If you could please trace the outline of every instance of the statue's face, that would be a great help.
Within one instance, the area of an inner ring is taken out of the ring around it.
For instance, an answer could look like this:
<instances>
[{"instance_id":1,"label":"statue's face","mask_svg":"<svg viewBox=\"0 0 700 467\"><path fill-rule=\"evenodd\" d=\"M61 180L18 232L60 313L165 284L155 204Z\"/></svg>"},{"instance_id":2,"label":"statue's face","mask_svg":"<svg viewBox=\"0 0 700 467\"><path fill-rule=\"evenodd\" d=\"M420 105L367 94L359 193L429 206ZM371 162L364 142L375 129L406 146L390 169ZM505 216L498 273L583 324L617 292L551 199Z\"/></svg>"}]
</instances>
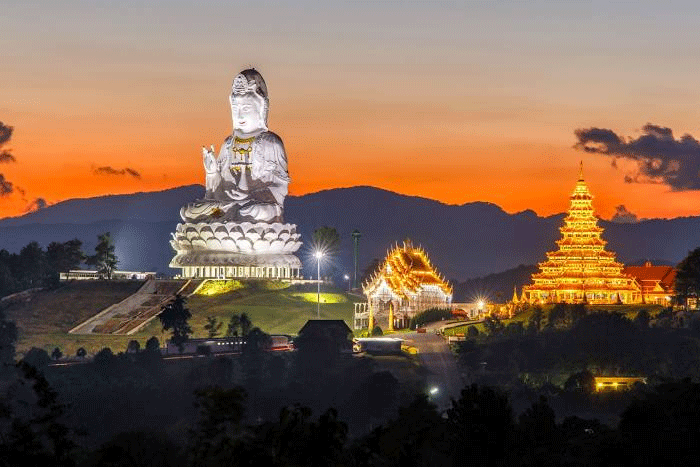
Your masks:
<instances>
[{"instance_id":1,"label":"statue's face","mask_svg":"<svg viewBox=\"0 0 700 467\"><path fill-rule=\"evenodd\" d=\"M244 134L249 134L266 128L264 114L264 103L263 99L256 95L249 93L244 95L236 95L231 100L231 105L233 125L234 129Z\"/></svg>"}]
</instances>

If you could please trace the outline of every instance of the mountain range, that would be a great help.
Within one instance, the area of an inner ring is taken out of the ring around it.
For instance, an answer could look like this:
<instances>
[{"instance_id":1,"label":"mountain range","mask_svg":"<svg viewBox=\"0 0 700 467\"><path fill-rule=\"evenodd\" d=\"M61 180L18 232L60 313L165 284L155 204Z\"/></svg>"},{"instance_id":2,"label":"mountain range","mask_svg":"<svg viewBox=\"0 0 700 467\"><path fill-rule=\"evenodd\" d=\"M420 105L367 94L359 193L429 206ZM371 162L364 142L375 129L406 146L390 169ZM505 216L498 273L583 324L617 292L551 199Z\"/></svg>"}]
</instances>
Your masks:
<instances>
[{"instance_id":1,"label":"mountain range","mask_svg":"<svg viewBox=\"0 0 700 467\"><path fill-rule=\"evenodd\" d=\"M321 226L336 227L341 237L341 252L333 265L322 265L322 274L353 274L351 231L358 229L361 233L358 258L358 275L375 258L382 258L393 245L407 239L422 245L440 272L449 279L461 281L524 265L532 265L545 259L545 252L555 249L564 214L542 217L530 210L509 214L495 204L480 201L454 206L425 198L404 195L368 186L338 188L300 196L288 196L285 205L285 222L296 223L306 245L297 253L304 264L306 276L315 275L316 264L309 247L312 231ZM199 184L160 191L67 200L18 217L0 219L0 248L15 252L34 239L44 247L52 241L65 241L76 237L83 240L85 252L91 252L100 233L110 231L114 240L121 270L153 270L167 274L176 273L167 267L173 253L168 241L178 222L180 206L203 196L205 190ZM624 224L600 220L609 249L616 252L620 261L629 263L650 257L671 264L678 262L692 249L700 245L700 216L669 219L654 219Z\"/></svg>"}]
</instances>

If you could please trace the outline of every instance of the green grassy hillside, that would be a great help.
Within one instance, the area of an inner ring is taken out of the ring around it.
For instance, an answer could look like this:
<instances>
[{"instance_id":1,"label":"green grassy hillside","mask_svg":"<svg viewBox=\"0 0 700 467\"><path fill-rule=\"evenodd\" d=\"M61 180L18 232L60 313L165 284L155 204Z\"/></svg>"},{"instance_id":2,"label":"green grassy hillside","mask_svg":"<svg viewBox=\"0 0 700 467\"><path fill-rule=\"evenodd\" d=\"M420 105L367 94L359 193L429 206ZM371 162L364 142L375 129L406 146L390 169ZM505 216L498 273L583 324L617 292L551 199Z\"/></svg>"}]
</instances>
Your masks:
<instances>
[{"instance_id":1,"label":"green grassy hillside","mask_svg":"<svg viewBox=\"0 0 700 467\"><path fill-rule=\"evenodd\" d=\"M93 335L70 335L67 331L112 304L120 301L136 291L143 283L134 281L77 281L66 284L55 290L38 292L31 295L30 299L4 305L7 317L15 322L19 329L18 353L22 353L32 347L43 348L49 352L55 347L60 348L64 355L74 355L78 348L83 347L92 354L108 346L115 352L124 351L129 341L135 339L143 346L149 337L155 336L161 341L169 335L162 332L160 322L156 319L139 332L131 336ZM247 313L255 326L268 333L296 334L307 320L316 317L316 299L315 286L293 286L277 282L256 281L246 282L229 281L220 285L217 281L202 288L201 292L188 298L187 306L193 314L190 324L194 332L194 337L206 337L204 326L209 315L224 323L220 331L224 332L232 313ZM352 301L339 289L322 286L320 316L324 319L344 319L351 327L353 307Z\"/></svg>"},{"instance_id":2,"label":"green grassy hillside","mask_svg":"<svg viewBox=\"0 0 700 467\"><path fill-rule=\"evenodd\" d=\"M208 316L213 316L224 323L223 331L233 313L247 313L254 324L267 333L286 334L296 334L307 320L316 318L317 311L315 286L303 285L292 285L274 282L258 281L242 283L234 290L214 295L207 294L205 290L190 297L187 304L193 316L190 323L196 336L206 336L204 328ZM353 302L339 289L322 286L321 293L320 318L325 319L342 319L352 326ZM230 289L229 284L222 284L222 289Z\"/></svg>"},{"instance_id":3,"label":"green grassy hillside","mask_svg":"<svg viewBox=\"0 0 700 467\"><path fill-rule=\"evenodd\" d=\"M135 292L143 285L143 281L118 281L77 281L64 284L56 289L37 292L26 299L16 300L2 305L7 318L13 320L18 327L19 337L16 347L18 352L22 353L32 347L40 347L50 352L54 347L59 347L65 355L75 355L75 351L80 347L84 347L88 352L95 351L107 346L120 350L124 349L130 339L122 337L102 336L76 336L67 334L70 329L109 306L122 300Z\"/></svg>"}]
</instances>

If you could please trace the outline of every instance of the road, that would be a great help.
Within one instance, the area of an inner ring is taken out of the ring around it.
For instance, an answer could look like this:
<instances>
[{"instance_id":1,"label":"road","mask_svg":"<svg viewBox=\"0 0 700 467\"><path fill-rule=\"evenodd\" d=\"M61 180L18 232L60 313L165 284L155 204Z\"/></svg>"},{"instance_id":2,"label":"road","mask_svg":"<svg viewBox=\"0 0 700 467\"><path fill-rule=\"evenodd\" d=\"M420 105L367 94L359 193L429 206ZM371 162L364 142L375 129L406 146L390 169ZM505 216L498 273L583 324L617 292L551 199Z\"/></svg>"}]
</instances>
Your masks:
<instances>
[{"instance_id":1,"label":"road","mask_svg":"<svg viewBox=\"0 0 700 467\"><path fill-rule=\"evenodd\" d=\"M427 378L428 388L437 388L437 393L431 396L431 401L435 403L441 412L451 407L451 399L458 399L464 383L454 355L451 351L445 339L435 333L433 328L424 333L409 333L402 336L407 344L415 346L418 350L419 362L430 372Z\"/></svg>"}]
</instances>

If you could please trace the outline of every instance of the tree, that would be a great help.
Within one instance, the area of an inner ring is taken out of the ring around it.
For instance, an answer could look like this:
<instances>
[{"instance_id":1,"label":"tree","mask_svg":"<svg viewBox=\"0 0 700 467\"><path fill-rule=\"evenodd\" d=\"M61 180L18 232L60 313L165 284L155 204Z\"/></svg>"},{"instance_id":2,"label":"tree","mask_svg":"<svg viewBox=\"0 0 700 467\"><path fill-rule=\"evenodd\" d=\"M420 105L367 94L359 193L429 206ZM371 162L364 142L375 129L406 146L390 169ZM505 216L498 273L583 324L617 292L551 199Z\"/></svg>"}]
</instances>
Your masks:
<instances>
[{"instance_id":1,"label":"tree","mask_svg":"<svg viewBox=\"0 0 700 467\"><path fill-rule=\"evenodd\" d=\"M519 416L519 428L522 451L520 457L524 465L555 465L559 459L562 446L560 431L556 424L555 414L544 396L540 396L540 399Z\"/></svg>"},{"instance_id":2,"label":"tree","mask_svg":"<svg viewBox=\"0 0 700 467\"><path fill-rule=\"evenodd\" d=\"M85 259L85 255L82 250L82 242L77 238L63 243L57 242L51 242L47 247L46 256L49 268L55 273L66 272L72 269L77 269L81 263Z\"/></svg>"},{"instance_id":3,"label":"tree","mask_svg":"<svg viewBox=\"0 0 700 467\"><path fill-rule=\"evenodd\" d=\"M29 288L42 286L46 273L46 257L44 252L40 246L36 241L32 241L20 250L19 261L21 269L21 275L24 288Z\"/></svg>"},{"instance_id":4,"label":"tree","mask_svg":"<svg viewBox=\"0 0 700 467\"><path fill-rule=\"evenodd\" d=\"M11 371L15 364L15 346L18 336L17 328L14 322L6 319L3 310L0 308L0 375L9 371Z\"/></svg>"},{"instance_id":5,"label":"tree","mask_svg":"<svg viewBox=\"0 0 700 467\"><path fill-rule=\"evenodd\" d=\"M215 317L209 316L207 318L207 322L204 326L204 328L207 332L209 338L214 338L219 332L223 324L222 322L218 321Z\"/></svg>"},{"instance_id":6,"label":"tree","mask_svg":"<svg viewBox=\"0 0 700 467\"><path fill-rule=\"evenodd\" d=\"M226 337L238 337L240 332L241 324L241 318L239 314L235 313L231 317L227 329L226 333Z\"/></svg>"},{"instance_id":7,"label":"tree","mask_svg":"<svg viewBox=\"0 0 700 467\"><path fill-rule=\"evenodd\" d=\"M587 370L585 370L571 375L564 384L564 389L567 391L580 391L590 395L595 389L595 379L592 373Z\"/></svg>"},{"instance_id":8,"label":"tree","mask_svg":"<svg viewBox=\"0 0 700 467\"><path fill-rule=\"evenodd\" d=\"M503 331L505 327L501 321L498 317L494 315L490 315L485 318L484 322L484 326L488 331L491 336L499 334Z\"/></svg>"},{"instance_id":9,"label":"tree","mask_svg":"<svg viewBox=\"0 0 700 467\"><path fill-rule=\"evenodd\" d=\"M95 249L95 255L89 256L86 261L86 264L96 266L99 274L108 279L112 279L112 274L118 262L118 259L114 252L115 249L109 231L98 236L98 243Z\"/></svg>"},{"instance_id":10,"label":"tree","mask_svg":"<svg viewBox=\"0 0 700 467\"><path fill-rule=\"evenodd\" d=\"M88 467L108 466L113 467L151 467L156 466L161 467L182 465L180 455L180 444L174 442L159 433L149 432L132 431L117 434L89 455L86 462L79 464Z\"/></svg>"},{"instance_id":11,"label":"tree","mask_svg":"<svg viewBox=\"0 0 700 467\"><path fill-rule=\"evenodd\" d=\"M340 237L336 229L332 227L324 226L314 230L312 236L315 249L322 252L325 256L334 257L338 255L340 248Z\"/></svg>"},{"instance_id":12,"label":"tree","mask_svg":"<svg viewBox=\"0 0 700 467\"><path fill-rule=\"evenodd\" d=\"M114 355L112 351L109 347L105 347L96 353L93 360L95 364L105 365L109 365L114 361L116 357Z\"/></svg>"},{"instance_id":13,"label":"tree","mask_svg":"<svg viewBox=\"0 0 700 467\"><path fill-rule=\"evenodd\" d=\"M481 387L473 384L461 390L460 399L452 401L452 408L447 411L448 420L454 448L453 454L457 466L465 459L473 459L476 465L503 465L512 447L514 428L513 412L506 394L490 387Z\"/></svg>"},{"instance_id":14,"label":"tree","mask_svg":"<svg viewBox=\"0 0 700 467\"><path fill-rule=\"evenodd\" d=\"M160 344L158 339L154 336L153 336L147 340L145 348L147 352L159 352L160 350Z\"/></svg>"},{"instance_id":15,"label":"tree","mask_svg":"<svg viewBox=\"0 0 700 467\"><path fill-rule=\"evenodd\" d=\"M183 351L185 342L187 341L192 330L187 321L191 318L191 313L185 306L185 298L178 294L176 294L174 299L170 302L162 307L161 313L158 315L164 330L172 330L172 340L173 344L177 345L181 352Z\"/></svg>"},{"instance_id":16,"label":"tree","mask_svg":"<svg viewBox=\"0 0 700 467\"><path fill-rule=\"evenodd\" d=\"M633 321L640 329L648 329L650 320L650 317L648 311L642 308L637 314Z\"/></svg>"},{"instance_id":17,"label":"tree","mask_svg":"<svg viewBox=\"0 0 700 467\"><path fill-rule=\"evenodd\" d=\"M678 265L676 269L676 274L674 282L674 286L677 302L682 304L687 311L687 299L690 297L700 297L700 246L689 253Z\"/></svg>"},{"instance_id":18,"label":"tree","mask_svg":"<svg viewBox=\"0 0 700 467\"><path fill-rule=\"evenodd\" d=\"M252 322L247 314L245 312L240 315L240 317L241 335L244 337L248 336L248 335L252 328Z\"/></svg>"},{"instance_id":19,"label":"tree","mask_svg":"<svg viewBox=\"0 0 700 467\"><path fill-rule=\"evenodd\" d=\"M257 353L258 352L269 349L272 345L272 340L270 336L262 331L257 326L250 331L246 337L245 343L243 347L243 354Z\"/></svg>"},{"instance_id":20,"label":"tree","mask_svg":"<svg viewBox=\"0 0 700 467\"><path fill-rule=\"evenodd\" d=\"M130 340L127 346L127 353L138 353L140 349L140 345L138 341L136 340Z\"/></svg>"},{"instance_id":21,"label":"tree","mask_svg":"<svg viewBox=\"0 0 700 467\"><path fill-rule=\"evenodd\" d=\"M3 394L0 398L0 419L12 420L10 423L0 423L0 466L28 465L41 465L67 467L75 465L72 453L76 446L72 440L70 429L61 422L65 414L65 406L59 402L57 393L50 385L40 371L25 362L21 362L17 365L22 379L20 385L31 389L34 393L28 400L24 397L18 398L17 394Z\"/></svg>"},{"instance_id":22,"label":"tree","mask_svg":"<svg viewBox=\"0 0 700 467\"><path fill-rule=\"evenodd\" d=\"M48 353L43 349L32 347L25 355L23 359L24 362L38 369L40 369L46 366L50 363L51 359Z\"/></svg>"},{"instance_id":23,"label":"tree","mask_svg":"<svg viewBox=\"0 0 700 467\"><path fill-rule=\"evenodd\" d=\"M52 352L51 354L51 358L54 360L59 360L61 359L63 355L61 351L58 347L55 347Z\"/></svg>"},{"instance_id":24,"label":"tree","mask_svg":"<svg viewBox=\"0 0 700 467\"><path fill-rule=\"evenodd\" d=\"M244 418L246 393L240 386L230 389L222 389L215 386L195 391L196 402L195 406L199 409L200 417L195 429L190 432L190 446L187 452L191 454L190 465L195 466L233 465L234 461L241 457L241 452L236 447L236 440L245 434L242 424Z\"/></svg>"},{"instance_id":25,"label":"tree","mask_svg":"<svg viewBox=\"0 0 700 467\"><path fill-rule=\"evenodd\" d=\"M382 265L382 261L378 258L374 258L363 270L361 274L360 282L360 286L369 280L375 273L379 271Z\"/></svg>"},{"instance_id":26,"label":"tree","mask_svg":"<svg viewBox=\"0 0 700 467\"><path fill-rule=\"evenodd\" d=\"M80 358L85 358L87 354L86 350L82 347L79 347L76 352L76 356Z\"/></svg>"},{"instance_id":27,"label":"tree","mask_svg":"<svg viewBox=\"0 0 700 467\"><path fill-rule=\"evenodd\" d=\"M522 335L524 331L523 323L520 321L514 321L506 325L504 330L506 335L517 336Z\"/></svg>"}]
</instances>

